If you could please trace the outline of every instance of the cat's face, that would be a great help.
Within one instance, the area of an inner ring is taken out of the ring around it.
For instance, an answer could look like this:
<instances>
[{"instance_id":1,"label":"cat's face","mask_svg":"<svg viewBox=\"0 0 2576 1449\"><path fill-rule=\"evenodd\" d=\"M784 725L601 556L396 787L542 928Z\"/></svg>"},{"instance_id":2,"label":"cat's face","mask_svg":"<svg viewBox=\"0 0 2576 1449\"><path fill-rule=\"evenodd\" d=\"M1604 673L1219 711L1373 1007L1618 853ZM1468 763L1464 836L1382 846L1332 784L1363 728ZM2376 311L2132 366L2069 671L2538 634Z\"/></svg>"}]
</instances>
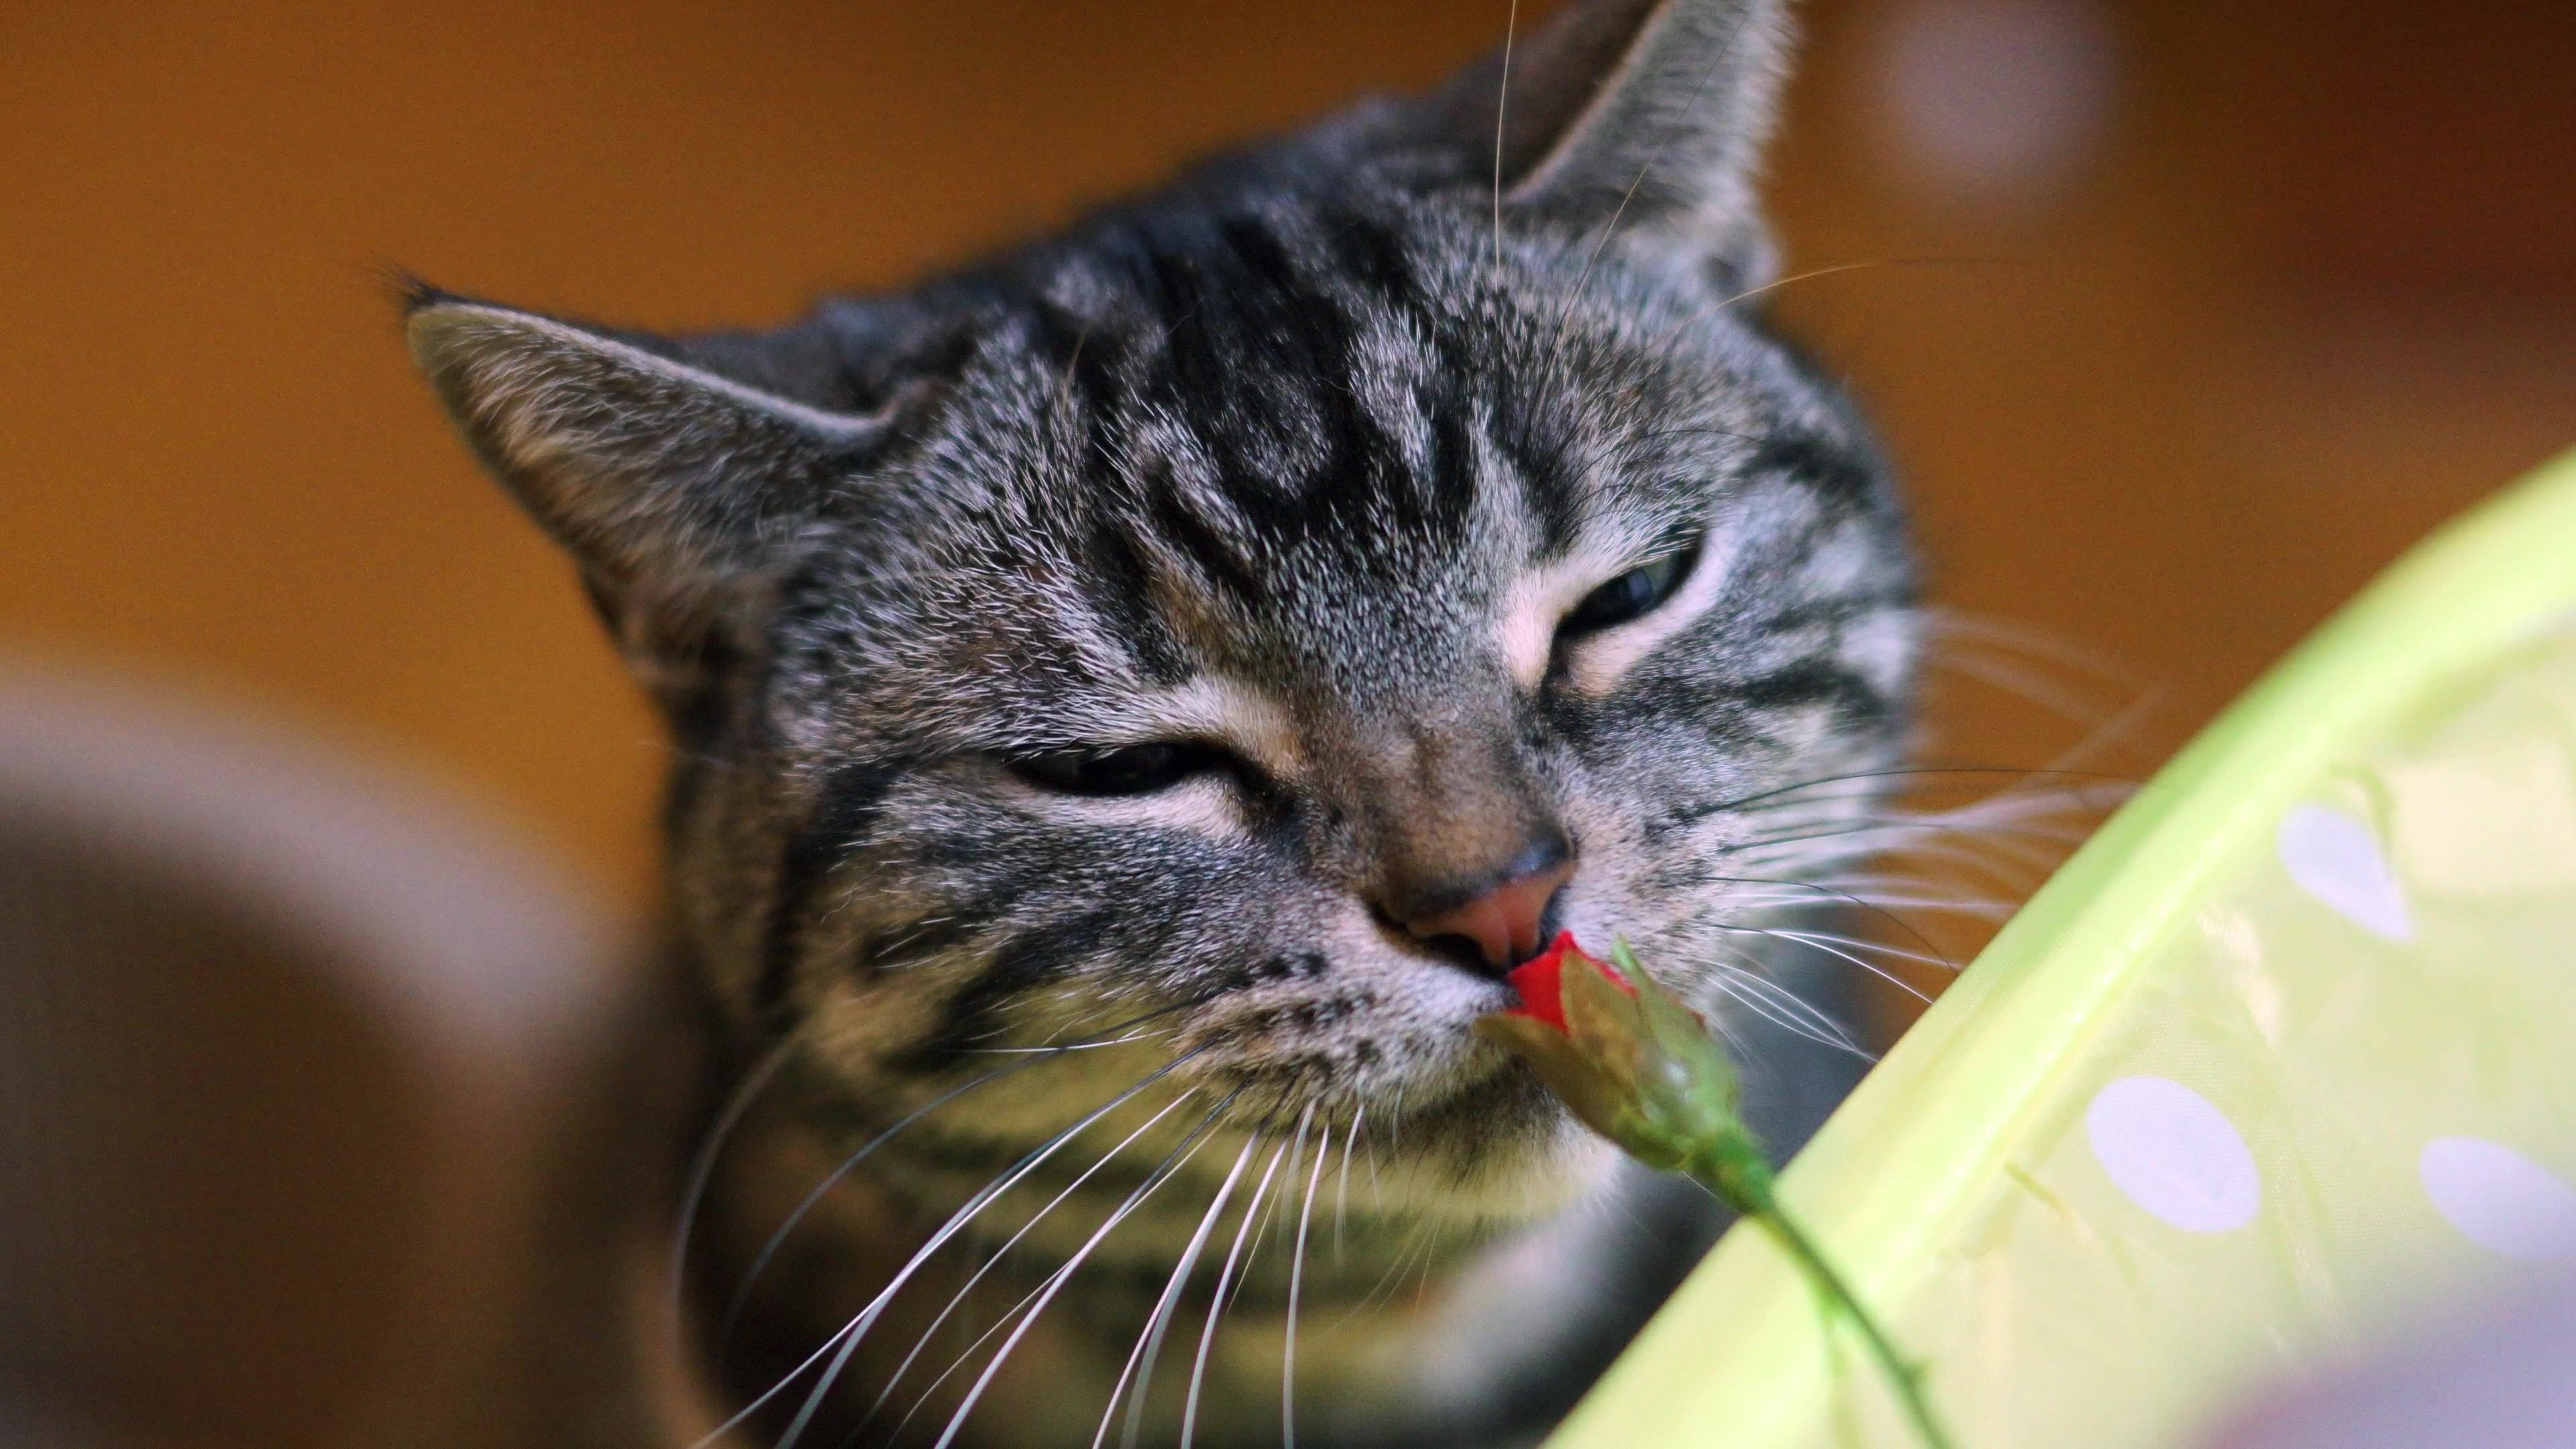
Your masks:
<instances>
[{"instance_id":1,"label":"cat's face","mask_svg":"<svg viewBox=\"0 0 2576 1449\"><path fill-rule=\"evenodd\" d=\"M1497 230L1479 155L1437 125L1439 105L1363 113L1294 147L1242 160L987 269L885 302L842 303L771 339L627 340L436 296L414 313L422 353L485 453L572 547L684 734L671 814L675 894L716 994L745 1033L789 1036L801 1088L866 1132L980 1074L1010 1068L940 1129L949 1140L1031 1144L1168 1066L1136 1113L1192 1088L1225 1132L1366 1131L1399 1213L1521 1220L1563 1203L1602 1163L1520 1070L1468 1030L1512 998L1501 972L1558 928L1600 945L1616 934L1722 1019L1729 973L1759 963L1757 923L1798 900L1801 861L1869 810L1874 790L1781 791L1884 769L1899 748L1914 653L1911 576L1891 495L1849 410L1755 324L1759 244L1726 166L1677 199L1625 190L1612 218L1581 194L1640 153L1599 140L1598 98L1513 160L1524 180Z\"/></svg>"}]
</instances>

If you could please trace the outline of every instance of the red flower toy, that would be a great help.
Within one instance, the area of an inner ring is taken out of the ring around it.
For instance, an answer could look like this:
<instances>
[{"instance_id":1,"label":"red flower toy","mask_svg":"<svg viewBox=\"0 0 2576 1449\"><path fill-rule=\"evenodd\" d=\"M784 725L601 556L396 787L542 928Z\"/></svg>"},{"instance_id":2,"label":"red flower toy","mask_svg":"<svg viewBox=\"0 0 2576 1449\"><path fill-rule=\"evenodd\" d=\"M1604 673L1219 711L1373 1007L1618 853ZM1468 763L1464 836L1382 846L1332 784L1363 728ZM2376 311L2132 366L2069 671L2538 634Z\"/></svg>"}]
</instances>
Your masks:
<instances>
[{"instance_id":1,"label":"red flower toy","mask_svg":"<svg viewBox=\"0 0 2576 1449\"><path fill-rule=\"evenodd\" d=\"M1562 975L1565 959L1570 955L1604 972L1633 996L1635 990L1616 970L1582 953L1570 931L1561 932L1543 953L1511 971L1506 979L1520 995L1522 1003L1504 1014L1530 1017L1564 1032L1568 1029L1562 1006Z\"/></svg>"},{"instance_id":2,"label":"red flower toy","mask_svg":"<svg viewBox=\"0 0 2576 1449\"><path fill-rule=\"evenodd\" d=\"M1518 1006L1478 1018L1477 1034L1511 1051L1537 1074L1580 1120L1652 1168L1691 1175L1742 1216L1760 1223L1820 1288L1827 1301L1851 1318L1890 1379L1919 1436L1934 1449L1949 1449L1950 1440L1930 1410L1919 1372L1905 1361L1828 1261L1779 1205L1770 1159L1739 1115L1737 1077L1732 1063L1701 1020L1643 971L1624 941L1613 942L1612 963L1589 956L1568 933L1507 977L1521 998Z\"/></svg>"}]
</instances>

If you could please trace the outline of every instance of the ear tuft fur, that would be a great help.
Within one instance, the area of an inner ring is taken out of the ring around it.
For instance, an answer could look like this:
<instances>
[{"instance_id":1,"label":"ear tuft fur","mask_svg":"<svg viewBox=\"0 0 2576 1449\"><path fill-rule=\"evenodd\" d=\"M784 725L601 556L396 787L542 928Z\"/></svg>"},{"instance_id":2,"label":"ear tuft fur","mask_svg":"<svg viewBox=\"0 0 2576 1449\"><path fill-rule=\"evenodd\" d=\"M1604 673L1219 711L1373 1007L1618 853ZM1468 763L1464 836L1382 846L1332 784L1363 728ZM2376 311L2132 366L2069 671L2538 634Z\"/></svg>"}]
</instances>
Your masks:
<instances>
[{"instance_id":1,"label":"ear tuft fur","mask_svg":"<svg viewBox=\"0 0 2576 1449\"><path fill-rule=\"evenodd\" d=\"M405 267L389 264L382 269L380 279L386 295L404 318L424 308L444 302L461 302L469 299L441 289Z\"/></svg>"}]
</instances>

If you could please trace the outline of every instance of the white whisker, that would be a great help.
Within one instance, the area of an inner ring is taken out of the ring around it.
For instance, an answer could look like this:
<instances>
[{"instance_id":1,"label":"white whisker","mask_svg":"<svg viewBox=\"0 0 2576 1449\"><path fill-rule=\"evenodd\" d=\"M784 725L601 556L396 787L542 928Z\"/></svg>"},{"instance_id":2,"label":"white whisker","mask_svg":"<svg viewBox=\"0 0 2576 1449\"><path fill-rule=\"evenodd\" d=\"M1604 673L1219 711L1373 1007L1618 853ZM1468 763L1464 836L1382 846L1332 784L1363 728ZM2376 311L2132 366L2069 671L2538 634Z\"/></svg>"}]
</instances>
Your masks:
<instances>
[{"instance_id":1,"label":"white whisker","mask_svg":"<svg viewBox=\"0 0 2576 1449\"><path fill-rule=\"evenodd\" d=\"M759 1280L797 1226L846 1177L893 1138L934 1111L983 1086L1010 1077L1056 1055L1075 1049L1075 1043L1047 1049L1047 1054L1030 1056L989 1071L941 1094L901 1118L844 1159L798 1202L777 1229L768 1237L753 1258L720 1319L715 1338L719 1359L727 1350ZM1109 1029L1119 1031L1180 1008L1180 1003L1142 1014ZM1149 1083L1194 1054L1186 1054L1145 1079Z\"/></svg>"},{"instance_id":2,"label":"white whisker","mask_svg":"<svg viewBox=\"0 0 2576 1449\"><path fill-rule=\"evenodd\" d=\"M1502 228L1505 134L1511 66L1517 25L1518 0L1512 0L1508 13L1498 89L1493 162L1492 239L1494 266L1499 273L1502 263Z\"/></svg>"},{"instance_id":3,"label":"white whisker","mask_svg":"<svg viewBox=\"0 0 2576 1449\"><path fill-rule=\"evenodd\" d=\"M1185 1090L1109 1150L1018 1228L969 1278L921 1334L913 1350L908 1353L882 1387L867 1416L873 1418L948 1318L961 1306L980 1281L1045 1218L1148 1131L1197 1093L1196 1087ZM984 1341L980 1338L966 1350L969 1354Z\"/></svg>"},{"instance_id":4,"label":"white whisker","mask_svg":"<svg viewBox=\"0 0 2576 1449\"><path fill-rule=\"evenodd\" d=\"M1787 989L1745 968L1720 966L1712 984L1762 1018L1799 1037L1872 1061L1876 1058L1849 1037L1835 1021Z\"/></svg>"},{"instance_id":5,"label":"white whisker","mask_svg":"<svg viewBox=\"0 0 2576 1449\"><path fill-rule=\"evenodd\" d=\"M1222 1103L1184 1142L1185 1152L1176 1147L1174 1156L1138 1187L1042 1286L1036 1298L962 1400L934 1449L947 1449L1005 1361L1055 1296L1092 1252L1150 1194L1179 1173L1209 1138L1206 1128L1226 1104Z\"/></svg>"},{"instance_id":6,"label":"white whisker","mask_svg":"<svg viewBox=\"0 0 2576 1449\"><path fill-rule=\"evenodd\" d=\"M1315 1197L1324 1164L1330 1153L1332 1129L1328 1121L1324 1128L1310 1170L1302 1202L1294 1245L1285 1324L1282 1379L1283 1449L1295 1449L1295 1425L1294 1402L1296 1341L1303 1268Z\"/></svg>"},{"instance_id":7,"label":"white whisker","mask_svg":"<svg viewBox=\"0 0 2576 1449\"><path fill-rule=\"evenodd\" d=\"M719 1358L727 1351L760 1279L790 1235L834 1187L895 1136L939 1108L976 1089L1036 1064L1035 1058L995 1069L945 1092L901 1118L844 1159L800 1200L752 1259L721 1318L715 1338Z\"/></svg>"},{"instance_id":8,"label":"white whisker","mask_svg":"<svg viewBox=\"0 0 2576 1449\"><path fill-rule=\"evenodd\" d=\"M791 1449L818 1411L866 1333L900 1289L924 1266L932 1255L976 1217L990 1202L1017 1184L1088 1127L1189 1060L1187 1055L1163 1066L1023 1157L1004 1177L978 1191L926 1241L873 1299L794 1369L699 1441L692 1449L708 1449L829 1354L830 1363L778 1442L777 1449Z\"/></svg>"},{"instance_id":9,"label":"white whisker","mask_svg":"<svg viewBox=\"0 0 2576 1449\"><path fill-rule=\"evenodd\" d=\"M1360 1136L1366 1108L1364 1102L1355 1105L1350 1129L1345 1141L1343 1156L1338 1176L1334 1225L1334 1252L1337 1265L1343 1261L1345 1253L1345 1231L1352 1155Z\"/></svg>"},{"instance_id":10,"label":"white whisker","mask_svg":"<svg viewBox=\"0 0 2576 1449\"><path fill-rule=\"evenodd\" d=\"M1767 928L1727 924L1721 924L1719 929L1794 941L1859 967L1928 1005L1932 997L1896 974L1851 952L1808 938Z\"/></svg>"},{"instance_id":11,"label":"white whisker","mask_svg":"<svg viewBox=\"0 0 2576 1449\"><path fill-rule=\"evenodd\" d=\"M1276 1148L1242 1213L1237 1232L1222 1266L1196 1353L1186 1394L1181 1437L1182 1449L1189 1449L1193 1442L1203 1379L1217 1325L1227 1300L1227 1292L1251 1231L1254 1217L1266 1198L1287 1147Z\"/></svg>"},{"instance_id":12,"label":"white whisker","mask_svg":"<svg viewBox=\"0 0 2576 1449\"><path fill-rule=\"evenodd\" d=\"M1121 1448L1132 1449L1139 1433L1150 1384L1153 1357L1158 1355L1171 1313L1220 1214L1262 1138L1257 1134L1248 1138L1190 1240L1140 1334L1136 1344L1113 1387L1091 1449L1101 1449L1121 1397L1133 1376L1135 1387Z\"/></svg>"},{"instance_id":13,"label":"white whisker","mask_svg":"<svg viewBox=\"0 0 2576 1449\"><path fill-rule=\"evenodd\" d=\"M1886 943L1865 938L1801 930L1782 934L1794 934L1798 939L1823 942L1857 951L1864 951L1930 968L1956 971L1957 965L1946 957L1923 952L1906 950Z\"/></svg>"},{"instance_id":14,"label":"white whisker","mask_svg":"<svg viewBox=\"0 0 2576 1449\"><path fill-rule=\"evenodd\" d=\"M1174 1030L1168 1029L1160 1031L1141 1032L1110 1039L1088 1042L1013 1048L966 1048L966 1054L998 1055L1057 1055L1074 1052L1096 1050L1150 1040L1166 1038L1176 1034Z\"/></svg>"},{"instance_id":15,"label":"white whisker","mask_svg":"<svg viewBox=\"0 0 2576 1449\"><path fill-rule=\"evenodd\" d=\"M754 1100L778 1074L792 1054L793 1038L785 1038L776 1043L748 1072L716 1118L687 1172L671 1249L669 1276L675 1325L686 1324L686 1262L697 1218L708 1192L722 1147L747 1113Z\"/></svg>"}]
</instances>

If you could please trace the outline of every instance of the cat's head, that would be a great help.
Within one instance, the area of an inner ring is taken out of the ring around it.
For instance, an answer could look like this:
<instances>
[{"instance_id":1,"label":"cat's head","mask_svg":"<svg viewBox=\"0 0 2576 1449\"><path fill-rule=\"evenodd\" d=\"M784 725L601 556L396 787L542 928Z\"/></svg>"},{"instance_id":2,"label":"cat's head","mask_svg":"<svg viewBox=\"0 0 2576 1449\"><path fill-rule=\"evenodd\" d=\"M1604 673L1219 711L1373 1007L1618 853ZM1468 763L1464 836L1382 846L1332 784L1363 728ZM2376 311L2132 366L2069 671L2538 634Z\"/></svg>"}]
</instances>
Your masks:
<instances>
[{"instance_id":1,"label":"cat's head","mask_svg":"<svg viewBox=\"0 0 2576 1449\"><path fill-rule=\"evenodd\" d=\"M773 334L668 338L576 325L422 289L409 312L414 351L486 463L574 556L627 656L669 711L680 745L670 811L675 896L697 957L740 1032L791 1036L803 1081L872 1123L983 1071L1030 1061L946 1131L1026 1142L1164 1063L1238 1131L1364 1122L1421 1211L1512 1217L1562 1200L1598 1163L1526 1077L1467 1028L1511 999L1501 973L1560 927L1604 945L1615 933L1718 1012L1725 973L1761 956L1745 925L1797 898L1805 846L1865 812L1871 791L1779 792L1886 767L1900 745L1914 652L1913 583L1891 490L1847 405L1759 325L1769 253L1751 191L1786 44L1775 0L1581 3L1515 50L1502 124L1492 60L1427 99L1371 103L1300 138L1230 157L1033 247L898 296L838 301ZM1043 1060L1011 1050L1102 1037L1124 1044Z\"/></svg>"}]
</instances>

